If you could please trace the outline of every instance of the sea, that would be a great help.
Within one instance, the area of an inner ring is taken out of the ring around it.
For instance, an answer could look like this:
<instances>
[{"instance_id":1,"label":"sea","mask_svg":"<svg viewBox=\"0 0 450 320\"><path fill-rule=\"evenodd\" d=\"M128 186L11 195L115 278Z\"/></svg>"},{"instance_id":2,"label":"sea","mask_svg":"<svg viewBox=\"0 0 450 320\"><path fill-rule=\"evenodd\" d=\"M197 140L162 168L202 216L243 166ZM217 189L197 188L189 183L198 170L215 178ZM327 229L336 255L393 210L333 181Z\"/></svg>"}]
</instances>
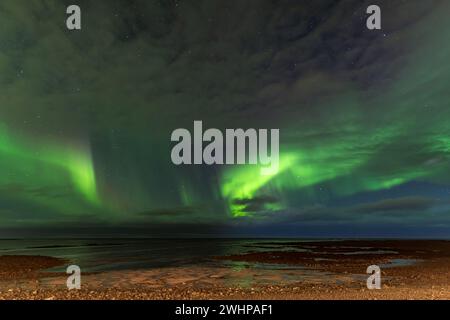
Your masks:
<instances>
[{"instance_id":1,"label":"sea","mask_svg":"<svg viewBox=\"0 0 450 320\"><path fill-rule=\"evenodd\" d=\"M142 269L199 265L204 266L231 263L214 259L214 257L252 252L277 251L283 250L294 251L307 251L301 247L290 244L309 240L301 239L5 239L0 241L0 255L33 255L48 256L66 259L72 264L82 266L84 271L91 272L132 269ZM65 266L53 268L53 271L63 271Z\"/></svg>"}]
</instances>

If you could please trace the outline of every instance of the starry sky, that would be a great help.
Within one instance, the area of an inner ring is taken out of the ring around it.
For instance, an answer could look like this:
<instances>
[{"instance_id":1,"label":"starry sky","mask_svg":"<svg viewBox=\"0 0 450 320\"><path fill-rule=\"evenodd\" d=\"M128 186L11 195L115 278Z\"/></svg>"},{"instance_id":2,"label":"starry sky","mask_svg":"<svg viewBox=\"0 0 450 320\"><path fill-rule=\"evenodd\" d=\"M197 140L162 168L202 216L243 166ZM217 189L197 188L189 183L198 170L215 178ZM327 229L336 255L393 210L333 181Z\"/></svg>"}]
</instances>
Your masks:
<instances>
[{"instance_id":1,"label":"starry sky","mask_svg":"<svg viewBox=\"0 0 450 320\"><path fill-rule=\"evenodd\" d=\"M374 1L300 0L253 0L109 1L5 0L0 3L0 237L43 236L103 236L196 237L200 236L303 237L450 237L450 68L450 2L445 0L375 1L382 9L382 30L366 29L366 8ZM175 166L171 161L171 132L177 128L193 129L193 120L202 120L205 128L280 128L280 167L276 174L262 176L257 165ZM82 9L82 31L69 31L66 27L66 6L77 3Z\"/></svg>"}]
</instances>

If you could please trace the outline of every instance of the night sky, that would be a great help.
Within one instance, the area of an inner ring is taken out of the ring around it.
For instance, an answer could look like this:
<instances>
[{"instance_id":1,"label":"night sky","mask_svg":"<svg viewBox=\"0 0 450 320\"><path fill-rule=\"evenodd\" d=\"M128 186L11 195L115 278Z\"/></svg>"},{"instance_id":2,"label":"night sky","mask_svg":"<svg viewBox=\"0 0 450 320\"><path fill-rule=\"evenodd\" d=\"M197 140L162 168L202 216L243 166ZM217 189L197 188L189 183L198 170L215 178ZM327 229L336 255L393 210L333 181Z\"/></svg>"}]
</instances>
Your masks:
<instances>
[{"instance_id":1,"label":"night sky","mask_svg":"<svg viewBox=\"0 0 450 320\"><path fill-rule=\"evenodd\" d=\"M450 2L445 0L375 1L211 0L161 1L56 1L3 0L0 4L0 238L30 236L112 236L187 237L191 236L380 237L450 237ZM280 165L278 173L262 177L258 165L178 166L171 163L171 132L177 128L193 129L193 120L202 120L205 128L280 128ZM66 6L77 3L82 9L82 31L69 31L66 27ZM382 8L382 31L366 29L366 7L376 3Z\"/></svg>"}]
</instances>

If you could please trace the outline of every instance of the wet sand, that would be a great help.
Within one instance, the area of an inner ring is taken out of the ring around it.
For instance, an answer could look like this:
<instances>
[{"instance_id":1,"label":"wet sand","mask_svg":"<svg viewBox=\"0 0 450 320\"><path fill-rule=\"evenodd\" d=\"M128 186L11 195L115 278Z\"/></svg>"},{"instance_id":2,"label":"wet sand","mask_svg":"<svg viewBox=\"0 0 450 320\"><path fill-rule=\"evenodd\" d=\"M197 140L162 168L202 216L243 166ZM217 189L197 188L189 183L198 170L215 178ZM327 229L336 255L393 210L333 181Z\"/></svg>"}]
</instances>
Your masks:
<instances>
[{"instance_id":1,"label":"wet sand","mask_svg":"<svg viewBox=\"0 0 450 320\"><path fill-rule=\"evenodd\" d=\"M258 252L257 248L252 252L240 255L214 257L223 264L216 267L199 266L137 270L112 271L93 274L82 274L82 290L69 290L65 287L67 275L47 272L45 269L61 265L69 265L67 261L50 257L28 256L0 256L0 299L181 299L450 299L450 241L410 240L377 241L373 240L318 241L282 243L265 243L265 252ZM366 286L366 267L373 264L381 266L381 290L369 290Z\"/></svg>"}]
</instances>

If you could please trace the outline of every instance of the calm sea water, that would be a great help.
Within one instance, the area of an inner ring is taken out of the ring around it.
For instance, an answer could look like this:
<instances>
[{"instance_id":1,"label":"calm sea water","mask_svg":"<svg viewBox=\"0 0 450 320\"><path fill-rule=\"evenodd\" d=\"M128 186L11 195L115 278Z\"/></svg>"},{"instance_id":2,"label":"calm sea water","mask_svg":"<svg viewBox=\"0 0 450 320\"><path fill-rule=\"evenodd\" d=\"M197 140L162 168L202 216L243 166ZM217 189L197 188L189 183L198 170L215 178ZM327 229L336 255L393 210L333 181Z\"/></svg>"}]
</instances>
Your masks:
<instances>
[{"instance_id":1,"label":"calm sea water","mask_svg":"<svg viewBox=\"0 0 450 320\"><path fill-rule=\"evenodd\" d=\"M98 271L132 269L167 267L193 265L202 265L224 263L213 259L214 256L220 256L232 254L238 254L253 251L294 250L303 251L304 249L283 244L294 241L291 239L196 239L71 239L50 239L48 240L0 240L0 255L37 255L57 257L68 259L72 263L81 266L84 271ZM53 269L57 271L62 271L64 267ZM294 240L298 242L303 240Z\"/></svg>"}]
</instances>

